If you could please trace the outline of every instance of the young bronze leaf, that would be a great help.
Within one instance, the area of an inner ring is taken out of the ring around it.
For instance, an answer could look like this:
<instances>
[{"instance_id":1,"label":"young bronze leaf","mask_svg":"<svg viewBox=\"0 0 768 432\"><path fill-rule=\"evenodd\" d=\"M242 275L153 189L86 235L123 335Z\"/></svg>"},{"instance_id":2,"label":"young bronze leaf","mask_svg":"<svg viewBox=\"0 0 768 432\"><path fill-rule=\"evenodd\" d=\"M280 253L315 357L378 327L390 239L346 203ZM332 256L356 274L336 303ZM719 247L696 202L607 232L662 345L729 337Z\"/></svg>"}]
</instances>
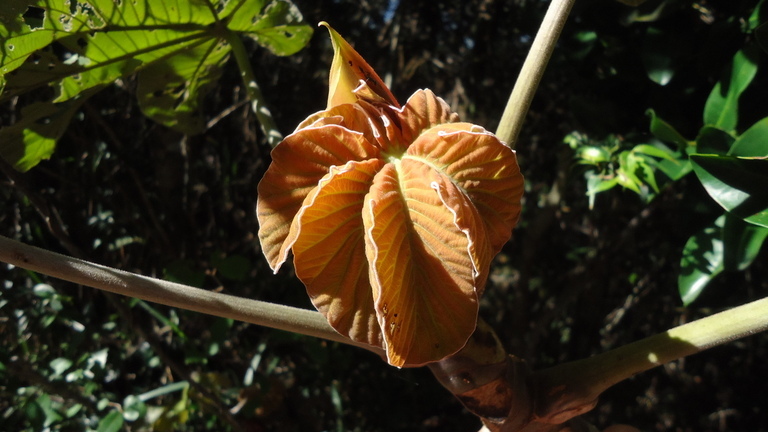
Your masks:
<instances>
[{"instance_id":1,"label":"young bronze leaf","mask_svg":"<svg viewBox=\"0 0 768 432\"><path fill-rule=\"evenodd\" d=\"M326 22L320 22L320 25L324 26L329 30L334 50L334 57L330 71L328 103L327 108L346 103L355 103L359 98L372 102L380 102L397 107L400 107L391 92L371 66Z\"/></svg>"},{"instance_id":2,"label":"young bronze leaf","mask_svg":"<svg viewBox=\"0 0 768 432\"><path fill-rule=\"evenodd\" d=\"M398 114L398 118L403 130L403 138L406 142L411 143L423 132L435 126L448 123L454 123L459 121L459 116L451 110L447 103L442 99L438 97L429 89L421 90L415 92L408 100Z\"/></svg>"},{"instance_id":3,"label":"young bronze leaf","mask_svg":"<svg viewBox=\"0 0 768 432\"><path fill-rule=\"evenodd\" d=\"M272 163L259 184L258 189L257 215L260 227L258 234L263 251L272 269L276 272L288 256L288 247L284 247L285 240L288 235L291 223L298 212L305 198L332 166L341 166L351 160L363 160L378 157L379 149L366 141L361 133L354 132L336 125L326 125L318 128L306 128L285 138L271 153Z\"/></svg>"},{"instance_id":4,"label":"young bronze leaf","mask_svg":"<svg viewBox=\"0 0 768 432\"><path fill-rule=\"evenodd\" d=\"M321 127L325 125L332 124L342 126L353 131L362 133L366 140L377 145L382 148L388 147L388 142L385 132L385 128L379 116L374 117L372 113L378 113L368 104L359 102L354 104L343 104L312 114L297 127L297 131L307 127Z\"/></svg>"},{"instance_id":5,"label":"young bronze leaf","mask_svg":"<svg viewBox=\"0 0 768 432\"><path fill-rule=\"evenodd\" d=\"M350 162L342 167L333 167L306 199L291 228L288 244L295 233L292 249L296 265L296 273L305 285L315 307L324 314L334 329L356 341L382 346L381 335L374 308L368 273L368 264L365 254L364 231L361 215L364 199L376 173L386 163L378 159L360 162Z\"/></svg>"},{"instance_id":6,"label":"young bronze leaf","mask_svg":"<svg viewBox=\"0 0 768 432\"><path fill-rule=\"evenodd\" d=\"M480 127L467 123L455 123L438 126L422 134L409 148L406 154L425 158L445 172L469 197L484 221L493 252L497 253L509 238L521 211L520 201L523 193L524 182L517 163L515 152L500 142L497 138Z\"/></svg>"},{"instance_id":7,"label":"young bronze leaf","mask_svg":"<svg viewBox=\"0 0 768 432\"><path fill-rule=\"evenodd\" d=\"M477 274L477 265L468 254L472 240L455 224L456 214L444 204L436 190L438 182L437 173L430 167L418 161L403 160L398 170L393 163L386 165L376 176L363 208L363 217L366 230L366 251L371 267L371 285L389 363L396 366L417 366L441 359L456 352L464 345L474 329L477 317L477 295L474 285ZM443 193L460 193L456 187Z\"/></svg>"}]
</instances>

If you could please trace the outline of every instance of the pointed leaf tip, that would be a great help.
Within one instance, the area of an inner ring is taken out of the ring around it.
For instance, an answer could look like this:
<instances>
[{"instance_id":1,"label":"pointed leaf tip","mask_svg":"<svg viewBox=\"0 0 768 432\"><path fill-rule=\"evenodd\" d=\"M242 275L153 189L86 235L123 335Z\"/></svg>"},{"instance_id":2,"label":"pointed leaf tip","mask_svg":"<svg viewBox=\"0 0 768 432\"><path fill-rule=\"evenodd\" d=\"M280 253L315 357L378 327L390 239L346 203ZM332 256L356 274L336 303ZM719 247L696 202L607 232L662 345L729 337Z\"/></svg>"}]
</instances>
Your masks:
<instances>
[{"instance_id":1,"label":"pointed leaf tip","mask_svg":"<svg viewBox=\"0 0 768 432\"><path fill-rule=\"evenodd\" d=\"M399 108L399 105L389 89L374 70L352 47L348 42L325 21L321 21L318 25L326 27L329 31L334 51L334 55L329 76L329 92L327 109L346 103L355 103L359 98L371 102L385 103Z\"/></svg>"}]
</instances>

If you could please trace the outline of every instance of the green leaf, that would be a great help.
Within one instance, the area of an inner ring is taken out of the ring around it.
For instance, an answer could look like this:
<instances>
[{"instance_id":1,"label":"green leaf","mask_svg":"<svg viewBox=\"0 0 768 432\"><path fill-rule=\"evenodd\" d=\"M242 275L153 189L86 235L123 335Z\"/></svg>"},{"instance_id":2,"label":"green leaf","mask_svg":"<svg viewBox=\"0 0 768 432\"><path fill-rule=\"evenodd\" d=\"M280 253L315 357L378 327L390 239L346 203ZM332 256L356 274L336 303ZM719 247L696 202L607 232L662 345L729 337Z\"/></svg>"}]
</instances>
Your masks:
<instances>
[{"instance_id":1,"label":"green leaf","mask_svg":"<svg viewBox=\"0 0 768 432\"><path fill-rule=\"evenodd\" d=\"M696 139L696 153L715 154L727 154L730 150L735 138L727 132L713 126L703 126Z\"/></svg>"},{"instance_id":2,"label":"green leaf","mask_svg":"<svg viewBox=\"0 0 768 432\"><path fill-rule=\"evenodd\" d=\"M715 86L705 104L704 115L704 123L728 131L732 131L736 129L738 121L738 99L752 81L757 71L757 50L753 47L748 47L737 52L724 76Z\"/></svg>"},{"instance_id":3,"label":"green leaf","mask_svg":"<svg viewBox=\"0 0 768 432\"><path fill-rule=\"evenodd\" d=\"M691 155L692 166L701 182L711 197L726 210L748 222L768 228L768 159L752 159L715 155L697 155Z\"/></svg>"},{"instance_id":4,"label":"green leaf","mask_svg":"<svg viewBox=\"0 0 768 432\"><path fill-rule=\"evenodd\" d=\"M221 253L217 253L212 256L211 263L217 270L220 275L226 278L237 281L241 281L245 279L252 266L250 260L244 256L238 255L225 256Z\"/></svg>"},{"instance_id":5,"label":"green leaf","mask_svg":"<svg viewBox=\"0 0 768 432\"><path fill-rule=\"evenodd\" d=\"M637 164L637 158L632 155L629 151L624 151L620 153L618 158L620 166L616 171L616 178L619 184L626 188L627 188L644 197L646 195L641 188L642 188L643 184L637 176L636 174Z\"/></svg>"},{"instance_id":6,"label":"green leaf","mask_svg":"<svg viewBox=\"0 0 768 432\"><path fill-rule=\"evenodd\" d=\"M212 39L183 53L174 55L161 62L157 62L143 69L138 75L137 97L143 113L157 122L187 134L202 133L205 128L205 122L199 110L202 100L212 86L221 77L222 67L227 60L231 47L224 42Z\"/></svg>"},{"instance_id":7,"label":"green leaf","mask_svg":"<svg viewBox=\"0 0 768 432\"><path fill-rule=\"evenodd\" d=\"M648 160L639 155L633 153L635 161L635 173L638 179L643 183L651 187L655 193L659 193L659 188L655 178L655 174L653 168L649 165Z\"/></svg>"},{"instance_id":8,"label":"green leaf","mask_svg":"<svg viewBox=\"0 0 768 432\"><path fill-rule=\"evenodd\" d=\"M759 25L765 21L766 16L768 16L768 3L764 0L760 0L755 7L750 16L748 20L748 29L754 31Z\"/></svg>"},{"instance_id":9,"label":"green leaf","mask_svg":"<svg viewBox=\"0 0 768 432\"><path fill-rule=\"evenodd\" d=\"M313 29L303 23L303 18L300 12L291 2L283 0L271 1L263 8L264 0L231 0L227 5L222 13L229 21L227 27L231 30L243 33L271 51L276 55L283 56L292 55L304 47L309 41L313 33Z\"/></svg>"},{"instance_id":10,"label":"green leaf","mask_svg":"<svg viewBox=\"0 0 768 432\"><path fill-rule=\"evenodd\" d=\"M587 190L586 194L589 199L589 208L593 210L595 199L596 194L611 189L619 183L616 177L606 178L593 171L588 171L585 175L587 183Z\"/></svg>"},{"instance_id":11,"label":"green leaf","mask_svg":"<svg viewBox=\"0 0 768 432\"><path fill-rule=\"evenodd\" d=\"M754 32L757 42L764 52L768 53L768 22L766 22L757 27Z\"/></svg>"},{"instance_id":12,"label":"green leaf","mask_svg":"<svg viewBox=\"0 0 768 432\"><path fill-rule=\"evenodd\" d=\"M592 165L596 165L610 161L611 154L606 148L595 146L583 146L578 148L576 155L577 158L581 159L580 163Z\"/></svg>"},{"instance_id":13,"label":"green leaf","mask_svg":"<svg viewBox=\"0 0 768 432\"><path fill-rule=\"evenodd\" d=\"M251 38L278 55L287 55L296 52L308 42L313 30L304 24L298 10L288 0L232 0L228 1L200 0L134 1L94 0L7 0L0 10L0 36L3 42L0 51L0 102L39 89L53 88L49 99L35 106L35 111L3 133L0 155L21 170L27 170L50 155L77 107L77 103L62 104L72 100L85 101L84 92L98 89L140 71L138 91L140 106L146 115L163 124L186 133L200 133L205 128L198 109L206 93L220 76L222 67L231 48L227 41L241 34ZM22 15L28 5L44 10L43 20L26 22Z\"/></svg>"},{"instance_id":14,"label":"green leaf","mask_svg":"<svg viewBox=\"0 0 768 432\"><path fill-rule=\"evenodd\" d=\"M119 432L122 428L124 423L122 414L116 410L112 410L104 417L98 422L97 432Z\"/></svg>"},{"instance_id":15,"label":"green leaf","mask_svg":"<svg viewBox=\"0 0 768 432\"><path fill-rule=\"evenodd\" d=\"M73 363L70 359L60 357L50 361L49 365L53 372L51 378L55 378L61 376L65 371L71 367Z\"/></svg>"},{"instance_id":16,"label":"green leaf","mask_svg":"<svg viewBox=\"0 0 768 432\"><path fill-rule=\"evenodd\" d=\"M132 299L133 304L137 304L148 312L165 326L169 327L181 340L185 340L188 338L181 329L174 320L167 317L150 304L139 299ZM170 312L173 313L173 310Z\"/></svg>"},{"instance_id":17,"label":"green leaf","mask_svg":"<svg viewBox=\"0 0 768 432\"><path fill-rule=\"evenodd\" d=\"M725 224L723 228L724 258L724 266L726 270L743 270L749 267L758 255L763 244L768 235L768 228L747 223L736 217L726 214Z\"/></svg>"},{"instance_id":18,"label":"green leaf","mask_svg":"<svg viewBox=\"0 0 768 432\"><path fill-rule=\"evenodd\" d=\"M647 144L640 144L633 147L632 152L635 153L640 153L659 158L668 160L674 163L678 164L683 163L677 159L674 154L667 149L664 149Z\"/></svg>"},{"instance_id":19,"label":"green leaf","mask_svg":"<svg viewBox=\"0 0 768 432\"><path fill-rule=\"evenodd\" d=\"M128 395L124 400L122 405L123 407L123 417L125 421L132 422L144 417L147 411L147 408L143 401L138 396L132 395Z\"/></svg>"},{"instance_id":20,"label":"green leaf","mask_svg":"<svg viewBox=\"0 0 768 432\"><path fill-rule=\"evenodd\" d=\"M651 158L646 158L646 161L664 174L672 181L678 180L689 173L692 170L689 158L684 158L682 152L674 152L660 141L654 139L651 144L647 144L649 147L658 149L659 151L669 155L669 158L664 158L659 160ZM653 155L652 152L648 152L645 147L641 147L637 153Z\"/></svg>"},{"instance_id":21,"label":"green leaf","mask_svg":"<svg viewBox=\"0 0 768 432\"><path fill-rule=\"evenodd\" d=\"M6 91L2 98L8 98L44 85L53 85L58 91L56 102L67 100L85 89L113 82L118 78L132 73L139 67L147 63L159 60L173 53L183 52L203 39L215 38L214 34L206 27L215 22L215 17L203 1L172 0L161 2L115 2L111 0L93 0L78 2L78 7L71 13L68 0L39 0L33 4L45 10L45 17L41 28L27 28L14 35L13 40L35 42L20 44L12 52L19 58L26 58L44 48L45 61L28 62L18 65L20 71L8 78ZM63 55L54 55L49 44L56 40L69 51ZM16 61L9 58L3 60L2 67L6 68L6 61ZM48 36L44 40L39 34Z\"/></svg>"},{"instance_id":22,"label":"green leaf","mask_svg":"<svg viewBox=\"0 0 768 432\"><path fill-rule=\"evenodd\" d=\"M651 80L662 86L667 85L674 75L680 55L681 45L680 47L679 39L655 27L649 27L646 32L644 48L642 52L641 57L646 73Z\"/></svg>"},{"instance_id":23,"label":"green leaf","mask_svg":"<svg viewBox=\"0 0 768 432\"><path fill-rule=\"evenodd\" d=\"M645 113L651 117L650 131L655 137L662 141L676 144L681 151L685 152L690 144L677 130L659 117L658 117L653 109L649 109Z\"/></svg>"},{"instance_id":24,"label":"green leaf","mask_svg":"<svg viewBox=\"0 0 768 432\"><path fill-rule=\"evenodd\" d=\"M78 97L62 103L42 102L37 102L21 108L21 119L13 125L0 129L0 156L20 171L24 172L35 166L42 160L49 159L53 153L57 141L64 133L72 118L81 106L90 96L93 92L86 92Z\"/></svg>"},{"instance_id":25,"label":"green leaf","mask_svg":"<svg viewBox=\"0 0 768 432\"><path fill-rule=\"evenodd\" d=\"M768 118L764 118L753 125L740 136L736 140L732 145L728 154L732 156L751 157L768 157Z\"/></svg>"},{"instance_id":26,"label":"green leaf","mask_svg":"<svg viewBox=\"0 0 768 432\"><path fill-rule=\"evenodd\" d=\"M724 260L723 243L721 237L725 216L721 216L711 225L689 238L684 247L681 262L681 270L678 280L678 286L679 294L685 306L691 304L701 293L711 280L724 270Z\"/></svg>"}]
</instances>

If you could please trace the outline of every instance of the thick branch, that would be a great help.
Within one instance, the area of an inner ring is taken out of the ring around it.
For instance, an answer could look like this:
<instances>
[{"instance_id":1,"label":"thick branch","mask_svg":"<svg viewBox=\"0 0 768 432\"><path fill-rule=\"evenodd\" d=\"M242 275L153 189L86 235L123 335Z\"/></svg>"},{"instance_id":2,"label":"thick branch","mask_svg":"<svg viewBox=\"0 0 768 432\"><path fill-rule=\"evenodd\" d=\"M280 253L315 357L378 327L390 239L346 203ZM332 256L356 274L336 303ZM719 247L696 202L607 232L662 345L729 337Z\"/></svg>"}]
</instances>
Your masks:
<instances>
[{"instance_id":1,"label":"thick branch","mask_svg":"<svg viewBox=\"0 0 768 432\"><path fill-rule=\"evenodd\" d=\"M72 282L114 293L137 298L157 303L287 331L321 338L365 348L378 354L384 354L377 348L351 341L333 330L322 315L318 312L218 293L139 275L73 258L31 246L0 236L0 260L13 265Z\"/></svg>"},{"instance_id":2,"label":"thick branch","mask_svg":"<svg viewBox=\"0 0 768 432\"><path fill-rule=\"evenodd\" d=\"M557 421L562 417L569 418L578 413L587 411L593 407L599 395L610 387L639 373L671 361L768 329L768 297L714 315L691 322L647 338L589 358L556 366L536 373L535 381L539 398L536 405L536 415Z\"/></svg>"}]
</instances>

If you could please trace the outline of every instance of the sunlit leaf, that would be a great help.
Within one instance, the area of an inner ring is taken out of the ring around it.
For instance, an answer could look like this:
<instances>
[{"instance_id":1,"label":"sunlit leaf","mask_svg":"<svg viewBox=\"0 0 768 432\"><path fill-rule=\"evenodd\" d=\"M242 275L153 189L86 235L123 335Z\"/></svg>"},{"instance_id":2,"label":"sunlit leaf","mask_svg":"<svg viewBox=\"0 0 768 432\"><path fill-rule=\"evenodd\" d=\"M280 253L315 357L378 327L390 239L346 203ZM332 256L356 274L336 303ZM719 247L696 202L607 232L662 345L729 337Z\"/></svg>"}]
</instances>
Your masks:
<instances>
[{"instance_id":1,"label":"sunlit leaf","mask_svg":"<svg viewBox=\"0 0 768 432\"><path fill-rule=\"evenodd\" d=\"M307 128L289 136L272 151L272 165L260 182L258 188L257 214L259 222L259 236L264 254L273 270L277 271L285 260L290 249L284 245L290 229L291 222L298 212L305 198L333 166L341 166L350 161L360 161L379 156L379 149L364 139L363 135L337 125L326 125L322 127ZM335 143L331 146L323 145L325 143Z\"/></svg>"},{"instance_id":2,"label":"sunlit leaf","mask_svg":"<svg viewBox=\"0 0 768 432\"><path fill-rule=\"evenodd\" d=\"M329 30L334 50L334 57L330 71L330 81L327 108L346 103L355 103L359 97L367 101L379 101L396 107L400 107L391 92L371 66L334 30L325 21L319 24L324 26Z\"/></svg>"},{"instance_id":3,"label":"sunlit leaf","mask_svg":"<svg viewBox=\"0 0 768 432\"><path fill-rule=\"evenodd\" d=\"M725 131L716 127L710 126L704 126L701 129L696 139L696 153L715 154L724 154L728 153L735 139L732 135Z\"/></svg>"},{"instance_id":4,"label":"sunlit leaf","mask_svg":"<svg viewBox=\"0 0 768 432\"><path fill-rule=\"evenodd\" d=\"M716 222L691 237L685 244L681 261L681 270L678 279L678 288L681 299L686 306L692 303L703 291L713 278L720 274L724 269L724 254L722 238L722 229L726 216L721 216Z\"/></svg>"},{"instance_id":5,"label":"sunlit leaf","mask_svg":"<svg viewBox=\"0 0 768 432\"><path fill-rule=\"evenodd\" d=\"M748 25L748 30L756 32L760 25L766 22L766 17L768 14L768 3L764 0L759 0L754 8L747 21ZM758 41L761 39L757 36Z\"/></svg>"},{"instance_id":6,"label":"sunlit leaf","mask_svg":"<svg viewBox=\"0 0 768 432\"><path fill-rule=\"evenodd\" d=\"M227 28L232 31L241 32L269 50L276 55L283 56L291 55L302 49L309 41L313 33L313 29L304 23L300 12L293 3L283 0L230 0L221 15L227 17L228 21Z\"/></svg>"},{"instance_id":7,"label":"sunlit leaf","mask_svg":"<svg viewBox=\"0 0 768 432\"><path fill-rule=\"evenodd\" d=\"M21 119L11 126L0 129L0 156L12 163L18 171L26 171L38 164L42 160L49 159L53 153L58 139L63 135L71 120L77 111L93 92L85 92L78 97L59 104L55 104L48 102L38 102L21 108Z\"/></svg>"},{"instance_id":8,"label":"sunlit leaf","mask_svg":"<svg viewBox=\"0 0 768 432\"><path fill-rule=\"evenodd\" d=\"M509 238L521 211L520 201L523 191L524 183L518 167L515 152L500 143L497 138L480 127L467 123L454 123L436 127L421 135L407 151L407 157L422 158L428 160L465 191L485 224L492 250L497 253Z\"/></svg>"},{"instance_id":9,"label":"sunlit leaf","mask_svg":"<svg viewBox=\"0 0 768 432\"><path fill-rule=\"evenodd\" d=\"M665 158L657 160L655 159L651 162L657 169L673 181L677 180L688 174L692 169L689 158L683 156L682 152L669 149L665 144L657 140L654 140L652 147L660 149L664 153L669 154L672 160Z\"/></svg>"},{"instance_id":10,"label":"sunlit leaf","mask_svg":"<svg viewBox=\"0 0 768 432\"><path fill-rule=\"evenodd\" d=\"M304 201L300 212L294 220L287 243L291 243L295 261L302 264L296 268L297 275L307 287L307 291L314 304L327 318L330 324L340 333L348 336L352 339L378 346L382 344L381 333L378 325L370 287L368 262L366 258L363 222L361 215L364 199L373 181L374 176L385 164L380 158L361 162L350 162L342 167L333 167Z\"/></svg>"},{"instance_id":11,"label":"sunlit leaf","mask_svg":"<svg viewBox=\"0 0 768 432\"><path fill-rule=\"evenodd\" d=\"M199 133L205 130L205 121L200 112L199 107L206 93L219 78L231 48L221 41L210 40L183 53L172 56L161 62L156 62L145 68L138 75L138 85L136 91L140 107L145 115L164 125L186 133Z\"/></svg>"},{"instance_id":12,"label":"sunlit leaf","mask_svg":"<svg viewBox=\"0 0 768 432\"><path fill-rule=\"evenodd\" d=\"M458 122L459 118L458 114L454 113L443 99L439 98L429 89L417 90L408 100L402 110L397 113L397 115L402 131L406 135L401 135L398 137L408 143L412 142L424 132L435 126ZM469 123L463 126L459 126L453 125L453 127L469 130ZM478 127L479 131L483 129Z\"/></svg>"},{"instance_id":13,"label":"sunlit leaf","mask_svg":"<svg viewBox=\"0 0 768 432\"><path fill-rule=\"evenodd\" d=\"M726 69L724 77L716 84L706 102L704 112L704 123L728 131L736 129L738 121L738 102L741 95L755 77L757 70L757 50L749 47L736 53L728 69Z\"/></svg>"},{"instance_id":14,"label":"sunlit leaf","mask_svg":"<svg viewBox=\"0 0 768 432\"><path fill-rule=\"evenodd\" d=\"M726 214L726 218L723 230L724 256L724 266L726 270L743 270L749 267L755 259L759 253L765 240L768 236L768 228L744 222L739 218Z\"/></svg>"},{"instance_id":15,"label":"sunlit leaf","mask_svg":"<svg viewBox=\"0 0 768 432\"><path fill-rule=\"evenodd\" d=\"M669 33L654 27L648 27L645 38L645 46L641 57L647 74L650 79L660 85L665 86L673 77L677 68L681 49L679 41L674 36Z\"/></svg>"},{"instance_id":16,"label":"sunlit leaf","mask_svg":"<svg viewBox=\"0 0 768 432\"><path fill-rule=\"evenodd\" d=\"M384 338L389 363L396 366L416 366L439 359L456 352L465 344L476 324L478 306L475 285L480 266L487 263L476 263L468 252L473 245L474 236L468 230L480 223L476 214L463 214L473 207L464 205L454 208L447 207L443 200L448 198L461 200L461 193L450 181L446 182L428 165L405 158L397 170L393 164L386 165L377 175L365 202L363 217L367 234L366 251L372 268L371 281L375 304Z\"/></svg>"},{"instance_id":17,"label":"sunlit leaf","mask_svg":"<svg viewBox=\"0 0 768 432\"><path fill-rule=\"evenodd\" d=\"M753 125L737 138L728 151L728 155L744 157L749 157L768 158L768 118L764 118Z\"/></svg>"},{"instance_id":18,"label":"sunlit leaf","mask_svg":"<svg viewBox=\"0 0 768 432\"><path fill-rule=\"evenodd\" d=\"M635 153L641 153L646 155L653 156L659 158L668 160L674 163L680 163L671 153L669 150L657 147L647 144L640 144L633 147L632 152Z\"/></svg>"},{"instance_id":19,"label":"sunlit leaf","mask_svg":"<svg viewBox=\"0 0 768 432\"><path fill-rule=\"evenodd\" d=\"M768 228L768 163L768 159L747 159L730 156L710 155L691 155L692 164L697 176L711 197L726 210L748 222L763 226Z\"/></svg>"},{"instance_id":20,"label":"sunlit leaf","mask_svg":"<svg viewBox=\"0 0 768 432\"><path fill-rule=\"evenodd\" d=\"M460 122L448 105L429 90L417 90L401 109L387 92L372 91L383 82L373 79L368 65L331 29L336 54L331 74L328 109L308 116L272 153L272 163L258 187L259 240L270 265L276 272L293 251L296 275L303 281L315 306L336 330L354 340L385 348L388 363L399 367L418 366L437 361L462 349L477 323L478 299L484 288L492 257L507 241L518 218L524 183L513 151L492 134L475 125ZM353 88L362 79L374 82L373 86ZM338 60L352 59L352 67Z\"/></svg>"},{"instance_id":21,"label":"sunlit leaf","mask_svg":"<svg viewBox=\"0 0 768 432\"><path fill-rule=\"evenodd\" d=\"M689 145L689 142L673 127L665 121L656 115L655 110L650 109L645 113L651 117L650 131L657 138L662 141L676 144L681 151L685 151Z\"/></svg>"},{"instance_id":22,"label":"sunlit leaf","mask_svg":"<svg viewBox=\"0 0 768 432\"><path fill-rule=\"evenodd\" d=\"M11 5L0 8L0 34L4 42L0 54L0 101L46 87L54 89L48 103L62 113L57 116L64 119L71 105L62 103L78 98L83 99L83 92L98 89L140 71L138 90L140 106L146 115L166 125L186 133L203 132L204 122L198 111L200 103L219 76L230 49L228 41L240 35L249 36L279 56L298 51L307 41L313 30L301 22L302 17L291 3L285 0L232 0L220 3L212 0L171 0L160 2L138 1L84 0L73 4L68 0L43 0L31 1L9 0ZM28 169L50 154L60 134L42 139L26 131L13 134L14 139L4 141L1 156L20 169ZM43 12L39 21L19 17L28 5ZM61 121L57 126L66 127L67 122ZM38 150L43 144L46 152Z\"/></svg>"},{"instance_id":23,"label":"sunlit leaf","mask_svg":"<svg viewBox=\"0 0 768 432\"><path fill-rule=\"evenodd\" d=\"M134 395L128 395L124 400L122 405L123 407L123 419L129 422L132 422L144 417L146 415L147 407L140 398Z\"/></svg>"},{"instance_id":24,"label":"sunlit leaf","mask_svg":"<svg viewBox=\"0 0 768 432\"><path fill-rule=\"evenodd\" d=\"M97 432L119 432L123 427L124 422L122 414L116 410L112 410L98 422Z\"/></svg>"}]
</instances>

